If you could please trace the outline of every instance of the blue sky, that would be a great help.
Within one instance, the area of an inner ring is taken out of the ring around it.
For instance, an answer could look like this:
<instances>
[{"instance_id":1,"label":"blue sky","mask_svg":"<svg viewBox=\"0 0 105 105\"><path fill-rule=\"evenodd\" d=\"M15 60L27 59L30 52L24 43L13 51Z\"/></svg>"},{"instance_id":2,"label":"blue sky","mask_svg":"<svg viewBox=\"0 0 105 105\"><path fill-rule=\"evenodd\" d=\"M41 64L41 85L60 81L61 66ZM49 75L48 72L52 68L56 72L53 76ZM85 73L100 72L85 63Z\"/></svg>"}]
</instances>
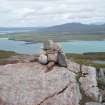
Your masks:
<instances>
[{"instance_id":1,"label":"blue sky","mask_svg":"<svg viewBox=\"0 0 105 105\"><path fill-rule=\"evenodd\" d=\"M20 27L33 26L37 27L44 26L49 26L53 25L66 23L71 22L91 23L104 23L105 21L105 0L0 0L0 27Z\"/></svg>"}]
</instances>

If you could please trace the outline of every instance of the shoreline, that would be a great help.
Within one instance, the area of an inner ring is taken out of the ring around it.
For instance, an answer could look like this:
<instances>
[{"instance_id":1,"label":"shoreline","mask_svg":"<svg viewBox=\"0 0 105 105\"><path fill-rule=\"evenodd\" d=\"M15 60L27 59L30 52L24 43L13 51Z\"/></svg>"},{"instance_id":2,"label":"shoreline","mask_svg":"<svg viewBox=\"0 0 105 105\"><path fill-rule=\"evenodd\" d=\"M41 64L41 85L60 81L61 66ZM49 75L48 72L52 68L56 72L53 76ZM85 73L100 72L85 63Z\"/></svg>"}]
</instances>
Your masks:
<instances>
[{"instance_id":1,"label":"shoreline","mask_svg":"<svg viewBox=\"0 0 105 105\"><path fill-rule=\"evenodd\" d=\"M97 35L93 34L89 35L91 34L79 34L65 33L59 33L53 32L55 33L18 33L12 34L0 35L0 38L8 38L10 40L15 40L16 42L16 40L20 41L33 42L33 43L42 42L47 39L47 40L51 40L50 39L55 41L58 42L63 42L67 41L68 43L68 41L77 40L78 42L78 40L82 41L80 40L87 41L101 41L105 40L105 35L103 34L104 35L95 34Z\"/></svg>"},{"instance_id":2,"label":"shoreline","mask_svg":"<svg viewBox=\"0 0 105 105\"><path fill-rule=\"evenodd\" d=\"M95 67L98 68L105 68L105 64L99 64L92 61L101 61L105 62L105 52L96 52L92 53L88 52L88 53L81 54L67 53L66 54L66 58L72 60L74 62L79 63L77 64L82 64ZM27 54L19 54L15 52L11 51L0 51L0 64L5 64L5 61L7 65L9 62L15 62L13 63L17 62L17 58L19 61L21 59L25 60L34 59L36 57L38 57L38 54L29 55Z\"/></svg>"}]
</instances>

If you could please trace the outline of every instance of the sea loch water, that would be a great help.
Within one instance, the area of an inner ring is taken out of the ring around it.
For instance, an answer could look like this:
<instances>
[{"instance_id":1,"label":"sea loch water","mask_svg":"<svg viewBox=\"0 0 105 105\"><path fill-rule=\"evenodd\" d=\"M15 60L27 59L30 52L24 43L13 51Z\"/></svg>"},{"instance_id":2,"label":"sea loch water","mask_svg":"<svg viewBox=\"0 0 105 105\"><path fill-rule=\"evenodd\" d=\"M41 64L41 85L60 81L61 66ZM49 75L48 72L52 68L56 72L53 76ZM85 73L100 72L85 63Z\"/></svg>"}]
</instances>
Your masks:
<instances>
[{"instance_id":1,"label":"sea loch water","mask_svg":"<svg viewBox=\"0 0 105 105\"><path fill-rule=\"evenodd\" d=\"M70 41L68 42L62 42L60 43L63 49L66 53L77 53L92 52L105 52L105 41ZM17 41L5 39L1 39L0 42L0 50L13 51L14 51L21 54L35 54L39 53L43 45L42 43L38 43L32 44L34 43L27 44L27 42L23 41Z\"/></svg>"}]
</instances>

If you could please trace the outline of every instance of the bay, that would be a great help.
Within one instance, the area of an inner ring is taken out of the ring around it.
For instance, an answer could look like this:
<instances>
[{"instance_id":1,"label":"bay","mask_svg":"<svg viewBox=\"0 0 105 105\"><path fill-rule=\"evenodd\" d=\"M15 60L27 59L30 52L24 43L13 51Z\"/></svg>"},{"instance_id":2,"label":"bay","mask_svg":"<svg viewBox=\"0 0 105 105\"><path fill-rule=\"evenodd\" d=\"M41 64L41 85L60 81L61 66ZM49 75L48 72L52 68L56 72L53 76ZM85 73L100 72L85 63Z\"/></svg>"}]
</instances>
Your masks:
<instances>
[{"instance_id":1,"label":"bay","mask_svg":"<svg viewBox=\"0 0 105 105\"><path fill-rule=\"evenodd\" d=\"M93 52L105 52L105 40L101 41L81 41L75 40L77 41L72 40L74 41L64 42L59 42L65 53L78 53L82 54L80 53ZM42 43L31 43L27 44L27 42L23 41L17 41L5 39L0 39L0 50L10 51L14 51L21 54L38 54L40 52L43 45Z\"/></svg>"}]
</instances>

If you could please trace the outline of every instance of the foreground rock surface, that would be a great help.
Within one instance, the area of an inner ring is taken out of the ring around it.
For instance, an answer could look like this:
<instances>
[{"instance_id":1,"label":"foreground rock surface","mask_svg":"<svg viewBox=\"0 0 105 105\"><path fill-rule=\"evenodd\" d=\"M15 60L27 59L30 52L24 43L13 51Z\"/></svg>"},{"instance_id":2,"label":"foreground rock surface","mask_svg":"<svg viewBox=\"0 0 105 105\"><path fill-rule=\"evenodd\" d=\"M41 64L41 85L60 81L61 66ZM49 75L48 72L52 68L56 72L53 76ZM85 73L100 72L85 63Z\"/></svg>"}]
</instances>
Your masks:
<instances>
[{"instance_id":1,"label":"foreground rock surface","mask_svg":"<svg viewBox=\"0 0 105 105\"><path fill-rule=\"evenodd\" d=\"M92 104L88 102L93 101L94 101L94 103L93 105L99 105L97 104L95 104L95 100L100 105L99 96L100 95L99 90L97 86L96 75L96 70L95 68L77 64L70 61L66 61L68 62L68 68L61 67L55 66L54 67L52 70L46 73L45 74L46 69L47 69L45 65L42 65L36 62L28 62L13 64L4 65L0 66L0 105L90 105ZM88 96L90 100L84 100L85 96L87 97Z\"/></svg>"},{"instance_id":2,"label":"foreground rock surface","mask_svg":"<svg viewBox=\"0 0 105 105\"><path fill-rule=\"evenodd\" d=\"M69 71L65 68L58 67L54 67L53 70L47 73L43 72L46 70L46 67L41 65L37 63L21 63L17 64L11 64L3 66L0 66L0 96L2 99L6 104L7 105L59 105L69 105L67 104L74 105L79 105L79 102L81 98L79 87L75 78L76 76L75 74Z\"/></svg>"}]
</instances>

